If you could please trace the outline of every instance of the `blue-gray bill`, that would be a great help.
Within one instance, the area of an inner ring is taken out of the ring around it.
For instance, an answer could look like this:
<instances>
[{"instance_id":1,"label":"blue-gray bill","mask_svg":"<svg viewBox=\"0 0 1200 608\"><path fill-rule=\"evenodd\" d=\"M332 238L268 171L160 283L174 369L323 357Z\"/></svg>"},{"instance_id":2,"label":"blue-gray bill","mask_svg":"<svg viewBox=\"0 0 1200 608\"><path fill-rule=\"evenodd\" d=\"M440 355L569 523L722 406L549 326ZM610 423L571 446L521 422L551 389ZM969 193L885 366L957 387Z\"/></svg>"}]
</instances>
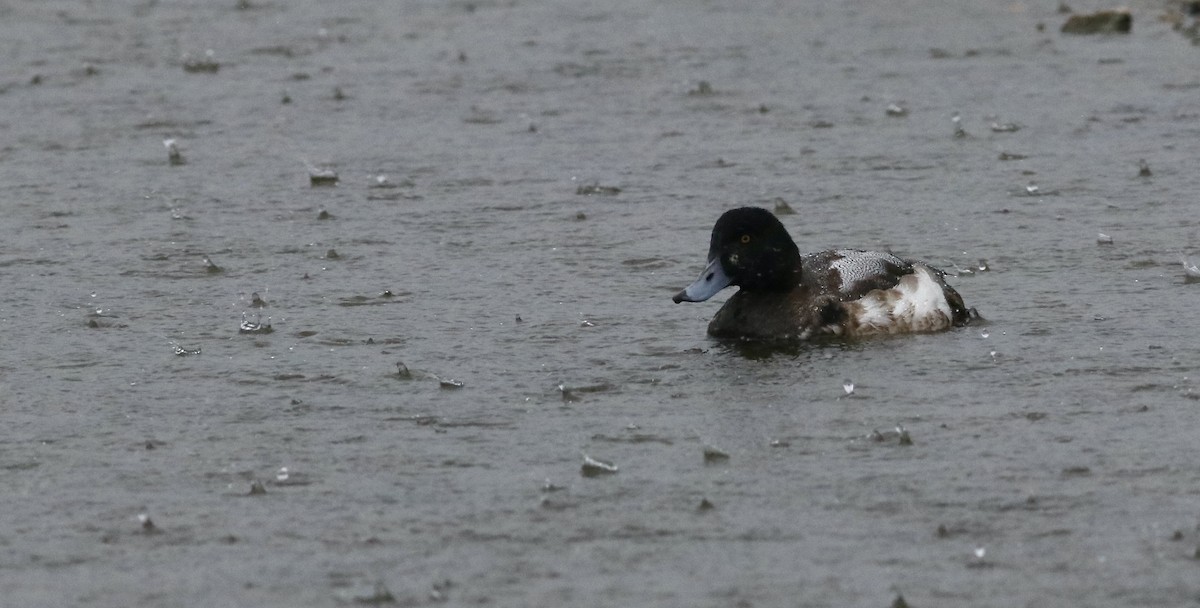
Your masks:
<instances>
[{"instance_id":1,"label":"blue-gray bill","mask_svg":"<svg viewBox=\"0 0 1200 608\"><path fill-rule=\"evenodd\" d=\"M697 280L673 297L674 303L689 302L699 302L707 300L729 285L732 280L724 271L720 262L720 258L713 258Z\"/></svg>"}]
</instances>

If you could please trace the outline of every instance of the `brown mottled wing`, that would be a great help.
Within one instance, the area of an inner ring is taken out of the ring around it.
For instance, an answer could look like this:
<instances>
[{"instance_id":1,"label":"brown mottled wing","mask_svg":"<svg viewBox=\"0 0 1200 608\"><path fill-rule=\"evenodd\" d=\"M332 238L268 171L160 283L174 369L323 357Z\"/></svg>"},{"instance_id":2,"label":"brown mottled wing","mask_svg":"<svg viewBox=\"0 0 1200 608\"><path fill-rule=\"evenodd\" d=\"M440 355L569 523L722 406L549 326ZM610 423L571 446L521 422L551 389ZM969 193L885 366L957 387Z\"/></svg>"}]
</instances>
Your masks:
<instances>
[{"instance_id":1,"label":"brown mottled wing","mask_svg":"<svg viewBox=\"0 0 1200 608\"><path fill-rule=\"evenodd\" d=\"M834 295L843 301L857 300L872 290L889 289L895 286L902 277L915 271L910 263L889 253L857 250L830 250L802 256L802 283L822 294Z\"/></svg>"}]
</instances>

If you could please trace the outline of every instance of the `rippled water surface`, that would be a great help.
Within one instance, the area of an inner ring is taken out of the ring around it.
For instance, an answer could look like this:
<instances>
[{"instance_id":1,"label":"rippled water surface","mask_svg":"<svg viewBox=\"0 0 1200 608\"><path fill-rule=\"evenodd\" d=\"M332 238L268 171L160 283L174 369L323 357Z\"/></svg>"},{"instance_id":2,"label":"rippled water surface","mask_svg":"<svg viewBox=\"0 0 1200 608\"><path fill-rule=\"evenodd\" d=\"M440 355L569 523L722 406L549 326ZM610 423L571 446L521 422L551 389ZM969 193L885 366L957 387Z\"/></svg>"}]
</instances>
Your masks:
<instances>
[{"instance_id":1,"label":"rippled water surface","mask_svg":"<svg viewBox=\"0 0 1200 608\"><path fill-rule=\"evenodd\" d=\"M1200 145L1198 49L1162 19L1166 4L1136 1L1130 36L1062 36L1056 2L695 2L81 1L0 2L0 281L0 405L0 592L9 606L326 606L330 605L663 606L890 606L900 595L912 606L1182 605L1200 598L1200 470L1196 465L1196 293L1179 260L1200 251L1195 178ZM952 282L987 321L942 334L774 349L717 343L703 334L719 303L672 305L670 297L702 269L712 221L731 205L773 206L780 197L797 211L783 218L803 251L838 246L887 249L962 272ZM584 455L616 465L617 473L583 476ZM335 170L337 185L312 186L309 169ZM273 332L238 333L244 314ZM184 164L169 164L165 140L174 139Z\"/></svg>"}]
</instances>

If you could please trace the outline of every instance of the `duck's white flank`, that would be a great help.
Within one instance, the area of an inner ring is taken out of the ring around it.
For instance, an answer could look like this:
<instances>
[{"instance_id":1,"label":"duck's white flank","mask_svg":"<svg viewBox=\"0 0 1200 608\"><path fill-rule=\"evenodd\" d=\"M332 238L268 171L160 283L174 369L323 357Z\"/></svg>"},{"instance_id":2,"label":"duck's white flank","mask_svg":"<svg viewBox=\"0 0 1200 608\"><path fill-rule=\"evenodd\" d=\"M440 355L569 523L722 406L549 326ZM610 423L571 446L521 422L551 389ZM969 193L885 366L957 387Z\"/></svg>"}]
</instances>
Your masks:
<instances>
[{"instance_id":1,"label":"duck's white flank","mask_svg":"<svg viewBox=\"0 0 1200 608\"><path fill-rule=\"evenodd\" d=\"M935 331L945 329L952 325L953 314L935 270L921 263L913 263L914 272L903 277L893 289L871 291L859 301L845 303L847 311L857 327L851 331L859 335L886 333Z\"/></svg>"}]
</instances>

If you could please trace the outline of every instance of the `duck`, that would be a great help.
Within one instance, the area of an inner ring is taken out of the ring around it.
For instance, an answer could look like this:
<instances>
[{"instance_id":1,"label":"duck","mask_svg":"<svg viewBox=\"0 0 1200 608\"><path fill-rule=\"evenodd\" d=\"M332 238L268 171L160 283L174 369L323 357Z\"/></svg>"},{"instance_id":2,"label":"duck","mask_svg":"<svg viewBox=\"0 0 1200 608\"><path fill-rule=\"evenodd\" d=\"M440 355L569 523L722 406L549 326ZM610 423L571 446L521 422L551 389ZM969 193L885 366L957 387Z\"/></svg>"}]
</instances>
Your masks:
<instances>
[{"instance_id":1,"label":"duck","mask_svg":"<svg viewBox=\"0 0 1200 608\"><path fill-rule=\"evenodd\" d=\"M945 282L946 273L926 263L904 259L890 253L852 249L838 249L802 254L782 223L771 211L756 207L740 207L724 212L713 227L706 266L698 279L672 297L675 303L706 301L731 285L740 288L719 310L708 325L707 333L713 337L755 340L804 340L828 338L855 338L878 335L940 331L969 324L973 314L956 290Z\"/></svg>"}]
</instances>

